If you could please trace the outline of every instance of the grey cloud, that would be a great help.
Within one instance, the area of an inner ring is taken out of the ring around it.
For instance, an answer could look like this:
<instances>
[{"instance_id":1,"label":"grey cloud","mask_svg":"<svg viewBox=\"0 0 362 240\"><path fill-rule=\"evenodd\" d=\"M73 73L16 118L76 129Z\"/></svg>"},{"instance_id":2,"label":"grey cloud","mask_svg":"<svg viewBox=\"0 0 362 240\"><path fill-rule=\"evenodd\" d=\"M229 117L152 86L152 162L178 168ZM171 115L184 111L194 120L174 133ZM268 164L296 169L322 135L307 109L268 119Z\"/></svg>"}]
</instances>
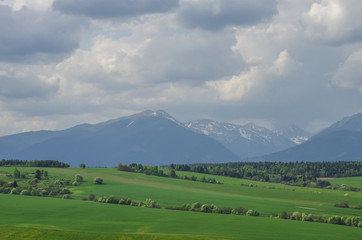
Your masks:
<instances>
[{"instance_id":1,"label":"grey cloud","mask_svg":"<svg viewBox=\"0 0 362 240\"><path fill-rule=\"evenodd\" d=\"M170 11L178 6L178 0L110 0L105 0L101 1L97 0L55 0L53 4L53 9L60 11L67 14L81 15L93 18L109 18L126 17L130 17L153 13L160 13Z\"/></svg>"},{"instance_id":2,"label":"grey cloud","mask_svg":"<svg viewBox=\"0 0 362 240\"><path fill-rule=\"evenodd\" d=\"M80 30L85 22L77 18L66 16L52 12L42 12L34 11L24 8L18 11L12 11L8 6L0 6L0 27L1 31L0 38L0 61L19 61L33 63L40 61L52 61L52 58L61 58L68 54L79 45Z\"/></svg>"},{"instance_id":3,"label":"grey cloud","mask_svg":"<svg viewBox=\"0 0 362 240\"><path fill-rule=\"evenodd\" d=\"M277 13L276 2L275 0L230 0L226 1L220 0L211 2L206 0L202 0L200 1L183 1L177 14L177 18L184 27L191 28L197 28L209 30L218 30L228 26L246 26L255 24L267 19L270 19L273 15Z\"/></svg>"},{"instance_id":4,"label":"grey cloud","mask_svg":"<svg viewBox=\"0 0 362 240\"><path fill-rule=\"evenodd\" d=\"M204 33L196 31L185 35L181 34L175 35L169 38L155 39L150 42L145 49L142 55L137 57L132 60L137 72L141 77L149 82L167 81L171 82L178 81L191 81L195 84L202 83L207 80L212 80L227 77L238 73L246 66L240 53L232 51L232 47L236 42L235 36L226 31L222 34Z\"/></svg>"},{"instance_id":5,"label":"grey cloud","mask_svg":"<svg viewBox=\"0 0 362 240\"><path fill-rule=\"evenodd\" d=\"M46 83L38 79L34 76L30 76L26 78L24 77L0 76L0 86L1 84L0 93L0 99L5 100L12 100L37 99L42 99L47 97L57 92L59 88L59 84L56 82L50 83Z\"/></svg>"}]
</instances>

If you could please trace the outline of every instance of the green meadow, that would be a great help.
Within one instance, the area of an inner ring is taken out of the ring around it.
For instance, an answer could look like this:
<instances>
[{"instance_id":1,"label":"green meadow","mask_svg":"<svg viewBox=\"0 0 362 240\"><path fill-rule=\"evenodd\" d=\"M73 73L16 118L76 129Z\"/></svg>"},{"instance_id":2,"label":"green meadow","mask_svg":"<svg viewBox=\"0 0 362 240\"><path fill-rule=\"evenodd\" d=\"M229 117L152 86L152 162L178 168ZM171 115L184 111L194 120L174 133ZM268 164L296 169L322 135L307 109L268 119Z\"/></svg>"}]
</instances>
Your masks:
<instances>
[{"instance_id":1,"label":"green meadow","mask_svg":"<svg viewBox=\"0 0 362 240\"><path fill-rule=\"evenodd\" d=\"M258 182L232 178L207 175L205 177L213 177L224 184L213 184L134 173L117 171L116 169L98 168L70 168L66 169L56 168L44 168L48 173L50 182L60 178L72 180L76 174L83 176L84 182L78 186L65 186L73 192L73 200L45 197L26 196L7 194L0 194L0 239L91 239L160 239L317 239L362 239L362 228L322 223L286 220L270 217L256 217L158 209L95 202L81 200L93 193L97 198L103 196L111 196L127 198L137 201L145 201L148 197L157 202L161 207L172 206L179 206L196 202L214 204L220 207L228 207L235 208L239 206L259 211L263 215L279 214L283 211L290 213L297 211L327 216L355 216L362 219L362 210L347 208L338 208L333 205L346 200L352 205L362 206L362 192L348 192L344 191L313 188L306 188L269 183ZM0 179L8 182L11 178L5 175L13 172L14 168L2 167L0 171ZM95 177L102 177L105 184L98 185L92 184ZM20 172L34 172L37 168L27 168L17 167ZM202 174L183 172L177 172L177 175L194 175L200 178ZM26 180L18 180L19 185L26 184Z\"/></svg>"},{"instance_id":2,"label":"green meadow","mask_svg":"<svg viewBox=\"0 0 362 240\"><path fill-rule=\"evenodd\" d=\"M343 184L349 186L355 187L357 188L361 188L362 190L362 177L346 177L344 178L335 178L328 181L332 183L333 184L337 184L341 185Z\"/></svg>"}]
</instances>

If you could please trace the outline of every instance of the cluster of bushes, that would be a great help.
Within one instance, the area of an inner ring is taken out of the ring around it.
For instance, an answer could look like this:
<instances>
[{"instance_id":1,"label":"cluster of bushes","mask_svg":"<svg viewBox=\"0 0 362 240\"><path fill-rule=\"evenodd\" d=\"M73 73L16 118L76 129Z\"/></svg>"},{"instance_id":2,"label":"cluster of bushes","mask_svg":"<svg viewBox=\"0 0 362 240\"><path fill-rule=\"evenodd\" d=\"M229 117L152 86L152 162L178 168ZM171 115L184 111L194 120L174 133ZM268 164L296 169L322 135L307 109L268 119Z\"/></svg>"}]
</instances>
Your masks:
<instances>
[{"instance_id":1,"label":"cluster of bushes","mask_svg":"<svg viewBox=\"0 0 362 240\"><path fill-rule=\"evenodd\" d=\"M102 196L98 198L98 200L95 199L94 194L92 197L90 194L89 200L93 199L93 201L97 201L97 202L114 204L127 205L140 207L155 208L160 208L162 207L158 205L157 202L149 198L144 202L140 201L141 202L134 201L128 198L123 198L111 196Z\"/></svg>"},{"instance_id":2,"label":"cluster of bushes","mask_svg":"<svg viewBox=\"0 0 362 240\"><path fill-rule=\"evenodd\" d=\"M156 166L150 166L139 164L133 163L129 165L119 163L117 167L118 171L124 171L142 173L149 175L157 176L174 178L186 180L197 181L206 183L217 184L223 184L214 178L207 178L203 177L199 179L195 176L193 176L189 177L185 175L183 176L178 176L175 171L172 168L169 174L164 173L164 171Z\"/></svg>"},{"instance_id":3,"label":"cluster of bushes","mask_svg":"<svg viewBox=\"0 0 362 240\"><path fill-rule=\"evenodd\" d=\"M357 217L350 217L332 216L328 217L326 216L322 216L297 212L293 212L292 214L288 214L284 210L278 217L282 219L287 219L301 221L319 222L324 223L334 224L351 226L360 227L362 228L362 224Z\"/></svg>"},{"instance_id":4,"label":"cluster of bushes","mask_svg":"<svg viewBox=\"0 0 362 240\"><path fill-rule=\"evenodd\" d=\"M348 201L344 200L346 201L343 201L339 203L334 204L335 207L346 208L351 208L355 209L362 210L362 206L361 205L359 206L350 206Z\"/></svg>"},{"instance_id":5,"label":"cluster of bushes","mask_svg":"<svg viewBox=\"0 0 362 240\"><path fill-rule=\"evenodd\" d=\"M213 204L202 204L198 202L196 202L192 204L186 204L182 206L178 207L179 206L169 206L164 209L174 210L191 211L208 213L227 214L239 215L254 216L258 216L261 214L257 211L252 209L247 209L242 207L234 208L226 207L220 208Z\"/></svg>"},{"instance_id":6,"label":"cluster of bushes","mask_svg":"<svg viewBox=\"0 0 362 240\"><path fill-rule=\"evenodd\" d=\"M34 196L42 196L57 197L61 197L65 198L64 195L68 195L65 197L70 198L71 191L65 188L58 188L54 187L44 188L34 188L30 186L26 188L20 187L14 187L0 186L0 193L9 194L16 194Z\"/></svg>"}]
</instances>

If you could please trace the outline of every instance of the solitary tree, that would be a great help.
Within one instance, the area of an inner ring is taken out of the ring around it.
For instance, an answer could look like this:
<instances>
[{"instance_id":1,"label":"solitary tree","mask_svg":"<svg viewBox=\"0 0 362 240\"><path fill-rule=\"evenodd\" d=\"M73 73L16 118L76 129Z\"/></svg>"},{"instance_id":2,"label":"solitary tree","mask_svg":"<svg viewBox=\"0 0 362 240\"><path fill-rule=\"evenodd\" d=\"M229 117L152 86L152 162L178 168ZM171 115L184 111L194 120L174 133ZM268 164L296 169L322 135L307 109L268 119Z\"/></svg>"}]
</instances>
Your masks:
<instances>
[{"instance_id":1,"label":"solitary tree","mask_svg":"<svg viewBox=\"0 0 362 240\"><path fill-rule=\"evenodd\" d=\"M81 175L77 174L76 173L74 180L78 182L79 183L83 182L83 177Z\"/></svg>"},{"instance_id":2,"label":"solitary tree","mask_svg":"<svg viewBox=\"0 0 362 240\"><path fill-rule=\"evenodd\" d=\"M35 174L35 178L39 180L41 179L41 171L40 170L36 170Z\"/></svg>"},{"instance_id":3,"label":"solitary tree","mask_svg":"<svg viewBox=\"0 0 362 240\"><path fill-rule=\"evenodd\" d=\"M87 166L83 163L81 163L80 166L80 168L85 168Z\"/></svg>"},{"instance_id":4,"label":"solitary tree","mask_svg":"<svg viewBox=\"0 0 362 240\"><path fill-rule=\"evenodd\" d=\"M20 178L20 172L16 167L13 173L14 177L15 178Z\"/></svg>"},{"instance_id":5,"label":"solitary tree","mask_svg":"<svg viewBox=\"0 0 362 240\"><path fill-rule=\"evenodd\" d=\"M99 177L95 177L97 178L94 178L94 184L102 184L103 183L103 179Z\"/></svg>"}]
</instances>

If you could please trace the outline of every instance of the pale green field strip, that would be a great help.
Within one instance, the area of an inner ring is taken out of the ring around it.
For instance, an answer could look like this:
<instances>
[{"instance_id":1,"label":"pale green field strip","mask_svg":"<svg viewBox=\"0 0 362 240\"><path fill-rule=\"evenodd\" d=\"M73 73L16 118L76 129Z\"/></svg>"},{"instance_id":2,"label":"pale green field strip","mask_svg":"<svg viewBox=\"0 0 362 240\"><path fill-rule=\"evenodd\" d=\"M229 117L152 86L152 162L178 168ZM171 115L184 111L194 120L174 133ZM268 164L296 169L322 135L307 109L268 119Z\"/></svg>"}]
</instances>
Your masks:
<instances>
[{"instance_id":1,"label":"pale green field strip","mask_svg":"<svg viewBox=\"0 0 362 240\"><path fill-rule=\"evenodd\" d=\"M111 240L114 233L127 234L133 233L148 234L161 234L159 239L203 239L199 237L207 237L241 239L313 239L324 240L343 239L360 240L362 235L362 229L354 227L327 224L285 220L270 218L241 216L237 215L207 214L203 213L144 208L84 201L59 199L53 198L0 194L0 210L1 216L0 221L1 231L10 235L13 230L24 228L19 234L23 233L30 229L37 231L49 230L50 234L57 235L56 232L62 235L64 231L76 235L80 232L96 232L95 236L103 232L109 234ZM123 236L132 239L146 239L144 238L132 238L132 236ZM113 239L117 239L115 235Z\"/></svg>"}]
</instances>

